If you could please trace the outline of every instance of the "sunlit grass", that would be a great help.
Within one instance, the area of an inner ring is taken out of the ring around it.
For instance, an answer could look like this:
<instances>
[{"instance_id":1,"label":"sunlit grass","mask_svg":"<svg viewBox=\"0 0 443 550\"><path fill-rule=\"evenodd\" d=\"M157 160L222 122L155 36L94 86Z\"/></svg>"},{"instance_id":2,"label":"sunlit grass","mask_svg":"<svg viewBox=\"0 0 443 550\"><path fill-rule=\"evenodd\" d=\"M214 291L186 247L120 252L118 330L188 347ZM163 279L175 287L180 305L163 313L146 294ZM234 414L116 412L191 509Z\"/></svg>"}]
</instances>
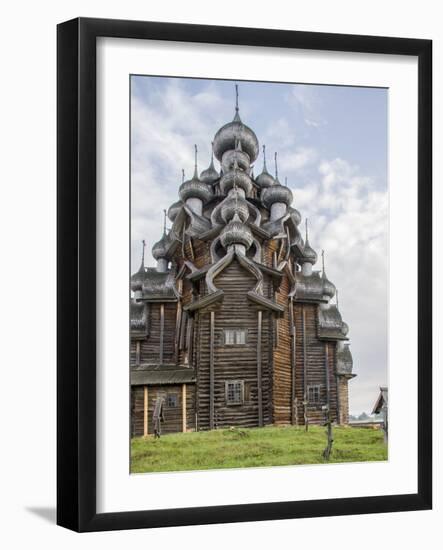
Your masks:
<instances>
[{"instance_id":1,"label":"sunlit grass","mask_svg":"<svg viewBox=\"0 0 443 550\"><path fill-rule=\"evenodd\" d=\"M275 466L325 463L322 454L326 444L326 435L325 428L312 425L307 433L303 427L271 427L244 429L223 429L204 432L194 432L165 435L156 440L151 436L144 438L134 438L131 442L131 473L213 469L268 466ZM376 461L387 460L387 448L384 443L382 431L369 428L337 427L334 430L334 445L329 463Z\"/></svg>"}]
</instances>

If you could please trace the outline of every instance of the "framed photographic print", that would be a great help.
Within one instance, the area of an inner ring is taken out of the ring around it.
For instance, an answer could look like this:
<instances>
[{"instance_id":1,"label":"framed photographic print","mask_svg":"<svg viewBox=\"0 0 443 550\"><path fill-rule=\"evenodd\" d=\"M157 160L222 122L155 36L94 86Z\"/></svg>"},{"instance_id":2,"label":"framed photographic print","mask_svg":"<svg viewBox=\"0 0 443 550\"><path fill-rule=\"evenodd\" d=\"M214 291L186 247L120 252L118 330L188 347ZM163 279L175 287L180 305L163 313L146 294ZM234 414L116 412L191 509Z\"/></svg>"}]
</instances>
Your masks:
<instances>
[{"instance_id":1,"label":"framed photographic print","mask_svg":"<svg viewBox=\"0 0 443 550\"><path fill-rule=\"evenodd\" d=\"M432 386L431 382L432 304L431 164L432 50L429 40L311 33L291 31L77 18L58 26L58 524L79 531L91 531L429 509L432 504Z\"/></svg>"}]
</instances>

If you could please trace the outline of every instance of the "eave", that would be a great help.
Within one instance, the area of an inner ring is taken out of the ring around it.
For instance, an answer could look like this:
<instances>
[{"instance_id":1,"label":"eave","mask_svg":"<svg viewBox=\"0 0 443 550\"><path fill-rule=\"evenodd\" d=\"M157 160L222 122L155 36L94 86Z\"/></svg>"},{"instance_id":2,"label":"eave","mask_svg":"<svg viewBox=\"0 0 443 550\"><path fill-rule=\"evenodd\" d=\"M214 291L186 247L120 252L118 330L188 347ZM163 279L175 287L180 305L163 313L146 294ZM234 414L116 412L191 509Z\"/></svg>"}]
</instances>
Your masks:
<instances>
[{"instance_id":1,"label":"eave","mask_svg":"<svg viewBox=\"0 0 443 550\"><path fill-rule=\"evenodd\" d=\"M183 307L183 310L191 312L202 308L207 307L218 301L222 300L224 295L224 291L220 289L215 292L207 295Z\"/></svg>"},{"instance_id":2,"label":"eave","mask_svg":"<svg viewBox=\"0 0 443 550\"><path fill-rule=\"evenodd\" d=\"M258 305L275 312L281 315L284 313L284 307L274 301L252 291L249 291L247 294L248 299Z\"/></svg>"}]
</instances>

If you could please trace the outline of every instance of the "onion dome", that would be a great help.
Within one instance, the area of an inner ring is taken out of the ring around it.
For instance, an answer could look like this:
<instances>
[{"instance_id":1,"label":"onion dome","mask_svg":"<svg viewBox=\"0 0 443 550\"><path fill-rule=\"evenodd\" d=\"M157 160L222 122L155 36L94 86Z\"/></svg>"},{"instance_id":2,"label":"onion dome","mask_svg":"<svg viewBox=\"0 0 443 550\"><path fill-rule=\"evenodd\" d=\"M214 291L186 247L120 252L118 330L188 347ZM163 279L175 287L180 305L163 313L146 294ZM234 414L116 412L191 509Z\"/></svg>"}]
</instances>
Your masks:
<instances>
[{"instance_id":1,"label":"onion dome","mask_svg":"<svg viewBox=\"0 0 443 550\"><path fill-rule=\"evenodd\" d=\"M336 370L337 374L348 375L352 375L353 365L353 361L352 354L349 348L349 344L342 341L338 342L336 357Z\"/></svg>"},{"instance_id":2,"label":"onion dome","mask_svg":"<svg viewBox=\"0 0 443 550\"><path fill-rule=\"evenodd\" d=\"M211 161L209 167L201 172L200 177L199 179L203 182L210 185L214 184L219 178L220 177L214 166L213 157L213 152L211 152Z\"/></svg>"},{"instance_id":3,"label":"onion dome","mask_svg":"<svg viewBox=\"0 0 443 550\"><path fill-rule=\"evenodd\" d=\"M261 194L261 198L264 205L265 206L270 209L272 204L279 203L283 203L290 207L293 200L293 196L291 190L286 186L281 185L278 179L277 154L275 152L275 176L274 185L271 186L264 189Z\"/></svg>"},{"instance_id":4,"label":"onion dome","mask_svg":"<svg viewBox=\"0 0 443 550\"><path fill-rule=\"evenodd\" d=\"M131 290L135 292L140 290L141 292L146 272L144 267L140 267L138 271L134 274L131 277Z\"/></svg>"},{"instance_id":5,"label":"onion dome","mask_svg":"<svg viewBox=\"0 0 443 550\"><path fill-rule=\"evenodd\" d=\"M301 216L300 212L296 209L292 207L290 207L289 206L288 211L295 225L299 225L301 221Z\"/></svg>"},{"instance_id":6,"label":"onion dome","mask_svg":"<svg viewBox=\"0 0 443 550\"><path fill-rule=\"evenodd\" d=\"M253 237L251 232L249 228L241 222L239 215L235 212L234 218L229 223L223 230L220 235L220 240L222 245L226 250L231 245L235 244L244 245L247 251L253 243Z\"/></svg>"},{"instance_id":7,"label":"onion dome","mask_svg":"<svg viewBox=\"0 0 443 550\"><path fill-rule=\"evenodd\" d=\"M131 276L131 290L135 292L137 291L141 291L142 289L144 278L145 280L146 270L144 264L145 241L143 239L142 244L143 247L142 252L142 257L141 264L139 269L136 273Z\"/></svg>"},{"instance_id":8,"label":"onion dome","mask_svg":"<svg viewBox=\"0 0 443 550\"><path fill-rule=\"evenodd\" d=\"M183 206L183 202L181 201L177 201L170 206L168 210L168 217L172 223L173 222L174 222L178 214Z\"/></svg>"},{"instance_id":9,"label":"onion dome","mask_svg":"<svg viewBox=\"0 0 443 550\"><path fill-rule=\"evenodd\" d=\"M261 198L264 205L269 208L275 203L283 203L289 206L293 200L293 196L291 190L287 187L283 186L280 184L275 184L271 186L266 188L262 191Z\"/></svg>"},{"instance_id":10,"label":"onion dome","mask_svg":"<svg viewBox=\"0 0 443 550\"><path fill-rule=\"evenodd\" d=\"M219 161L221 161L224 152L226 151L235 149L237 140L240 142L242 150L249 156L250 162L254 162L258 155L258 151L259 147L258 140L255 134L248 126L244 125L239 116L238 99L238 88L236 84L236 102L235 115L233 121L222 126L217 132L214 138L214 154Z\"/></svg>"},{"instance_id":11,"label":"onion dome","mask_svg":"<svg viewBox=\"0 0 443 550\"><path fill-rule=\"evenodd\" d=\"M220 181L220 188L223 194L225 194L231 189L235 187L243 189L246 195L249 195L253 187L252 181L249 175L235 167L234 169L228 172L224 173Z\"/></svg>"},{"instance_id":12,"label":"onion dome","mask_svg":"<svg viewBox=\"0 0 443 550\"><path fill-rule=\"evenodd\" d=\"M237 214L241 222L245 222L249 217L249 210L248 205L243 196L236 188L230 190L228 197L224 200L221 206L221 216L225 223L227 223L234 218L235 214Z\"/></svg>"},{"instance_id":13,"label":"onion dome","mask_svg":"<svg viewBox=\"0 0 443 550\"><path fill-rule=\"evenodd\" d=\"M154 258L154 259L158 260L167 257L167 253L169 246L170 243L167 235L165 229L160 240L153 245L152 250L152 254Z\"/></svg>"},{"instance_id":14,"label":"onion dome","mask_svg":"<svg viewBox=\"0 0 443 550\"><path fill-rule=\"evenodd\" d=\"M258 185L262 188L270 187L271 186L275 184L275 180L273 176L267 171L265 151L266 151L266 147L267 146L263 145L263 168L261 173L255 180Z\"/></svg>"},{"instance_id":15,"label":"onion dome","mask_svg":"<svg viewBox=\"0 0 443 550\"><path fill-rule=\"evenodd\" d=\"M329 298L330 298L334 297L336 290L336 288L334 284L328 280L328 279L325 272L324 261L324 252L322 249L322 269L323 267L322 273L323 291L323 295Z\"/></svg>"},{"instance_id":16,"label":"onion dome","mask_svg":"<svg viewBox=\"0 0 443 550\"><path fill-rule=\"evenodd\" d=\"M310 245L308 237L308 219L305 220L306 228L306 236L304 245L303 250L303 257L300 258L299 261L300 264L309 263L313 266L316 262L318 257L315 251Z\"/></svg>"},{"instance_id":17,"label":"onion dome","mask_svg":"<svg viewBox=\"0 0 443 550\"><path fill-rule=\"evenodd\" d=\"M322 276L323 286L323 295L328 297L330 298L334 297L336 289L334 284L328 280L325 273L324 272Z\"/></svg>"},{"instance_id":18,"label":"onion dome","mask_svg":"<svg viewBox=\"0 0 443 550\"><path fill-rule=\"evenodd\" d=\"M225 172L232 170L236 161L238 167L245 172L249 173L250 169L250 159L247 153L244 152L241 147L241 142L237 141L235 149L231 149L224 152L222 158L221 163L223 168Z\"/></svg>"},{"instance_id":19,"label":"onion dome","mask_svg":"<svg viewBox=\"0 0 443 550\"><path fill-rule=\"evenodd\" d=\"M317 259L317 254L312 248L309 243L309 241L306 241L303 250L303 256L304 257L300 258L300 263L309 263L313 265L316 263Z\"/></svg>"},{"instance_id":20,"label":"onion dome","mask_svg":"<svg viewBox=\"0 0 443 550\"><path fill-rule=\"evenodd\" d=\"M198 198L205 204L211 200L213 196L213 192L211 186L204 182L200 180L198 176L197 163L197 146L195 146L195 168L193 178L189 180L182 183L179 189L179 193L180 199L184 202L190 198Z\"/></svg>"}]
</instances>

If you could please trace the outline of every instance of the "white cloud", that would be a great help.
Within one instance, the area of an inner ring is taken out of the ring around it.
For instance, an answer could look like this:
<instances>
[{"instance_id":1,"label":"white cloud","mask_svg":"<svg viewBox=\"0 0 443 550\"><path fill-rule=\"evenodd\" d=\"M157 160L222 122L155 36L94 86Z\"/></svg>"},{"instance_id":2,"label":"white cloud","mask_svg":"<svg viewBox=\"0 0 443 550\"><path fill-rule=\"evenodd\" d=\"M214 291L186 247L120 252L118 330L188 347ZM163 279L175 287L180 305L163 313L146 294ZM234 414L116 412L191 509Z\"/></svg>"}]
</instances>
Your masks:
<instances>
[{"instance_id":1,"label":"white cloud","mask_svg":"<svg viewBox=\"0 0 443 550\"><path fill-rule=\"evenodd\" d=\"M318 179L301 188L293 189L295 199L294 204L310 222L310 243L319 251L325 249L327 274L339 290L340 308L344 318L349 325L355 368L358 377L350 383L351 410L358 412L369 407L370 396L365 388L374 388L374 400L379 386L386 383L387 341L387 310L388 204L387 191L377 191L371 178L360 174L359 169L342 158L319 162Z\"/></svg>"},{"instance_id":2,"label":"white cloud","mask_svg":"<svg viewBox=\"0 0 443 550\"><path fill-rule=\"evenodd\" d=\"M140 260L141 240L146 238L146 265L155 265L150 253L152 246L161 236L162 218L162 211L178 200L178 188L181 182L181 171L184 167L187 178L191 177L194 169L194 143L197 143L199 150L199 170L204 169L209 163L212 137L227 117L232 116L232 104L225 101L217 92L214 86L210 84L198 93L193 95L186 92L179 80L170 79L162 92L154 92L144 95L139 92L132 100L131 197L132 271L138 268Z\"/></svg>"},{"instance_id":3,"label":"white cloud","mask_svg":"<svg viewBox=\"0 0 443 550\"><path fill-rule=\"evenodd\" d=\"M292 152L288 151L283 153L280 157L279 168L284 172L295 172L304 168L308 165L312 164L317 158L317 153L314 148L304 147L298 147Z\"/></svg>"},{"instance_id":4,"label":"white cloud","mask_svg":"<svg viewBox=\"0 0 443 550\"><path fill-rule=\"evenodd\" d=\"M321 113L321 103L315 88L310 85L296 84L291 86L290 92L286 97L287 103L291 106L299 108L302 114L305 124L311 127L318 128L328 123Z\"/></svg>"}]
</instances>

